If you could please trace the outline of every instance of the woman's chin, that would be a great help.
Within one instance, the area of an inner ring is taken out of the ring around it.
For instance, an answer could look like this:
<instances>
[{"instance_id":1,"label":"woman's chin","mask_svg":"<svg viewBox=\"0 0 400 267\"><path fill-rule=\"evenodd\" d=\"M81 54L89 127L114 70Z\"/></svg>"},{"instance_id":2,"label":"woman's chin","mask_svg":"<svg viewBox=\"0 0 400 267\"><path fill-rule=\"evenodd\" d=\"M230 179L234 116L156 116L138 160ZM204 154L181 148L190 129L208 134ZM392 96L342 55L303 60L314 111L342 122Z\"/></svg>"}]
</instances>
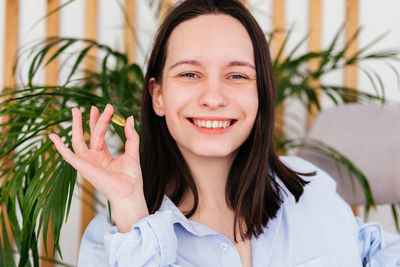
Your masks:
<instances>
[{"instance_id":1,"label":"woman's chin","mask_svg":"<svg viewBox=\"0 0 400 267\"><path fill-rule=\"evenodd\" d=\"M192 158L215 158L213 159L220 158L230 158L235 156L237 151L237 148L228 145L216 144L206 144L202 143L204 144L189 144L185 146L183 145L177 144L179 149L185 158L188 156Z\"/></svg>"},{"instance_id":2,"label":"woman's chin","mask_svg":"<svg viewBox=\"0 0 400 267\"><path fill-rule=\"evenodd\" d=\"M221 158L230 157L234 155L236 151L236 150L228 148L214 147L202 147L192 151L192 153L199 157L210 158Z\"/></svg>"}]
</instances>

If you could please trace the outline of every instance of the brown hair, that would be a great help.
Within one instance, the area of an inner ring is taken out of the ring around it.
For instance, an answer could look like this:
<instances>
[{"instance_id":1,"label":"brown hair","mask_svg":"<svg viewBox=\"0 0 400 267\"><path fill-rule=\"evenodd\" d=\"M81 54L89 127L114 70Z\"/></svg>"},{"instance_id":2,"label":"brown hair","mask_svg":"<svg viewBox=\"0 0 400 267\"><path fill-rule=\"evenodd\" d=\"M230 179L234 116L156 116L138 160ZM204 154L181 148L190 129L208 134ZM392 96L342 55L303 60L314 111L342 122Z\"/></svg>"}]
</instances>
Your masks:
<instances>
[{"instance_id":1,"label":"brown hair","mask_svg":"<svg viewBox=\"0 0 400 267\"><path fill-rule=\"evenodd\" d=\"M300 173L296 173L285 166L278 158L273 147L274 108L275 98L273 72L267 41L263 32L248 10L239 1L231 0L186 0L174 7L165 18L158 31L149 60L145 79L142 103L142 141L141 162L145 197L150 213L157 211L161 204L167 187L172 185L173 189L169 197L178 206L186 191L190 190L194 197L194 204L192 209L185 215L190 218L196 211L198 204L198 193L189 168L167 128L165 118L157 116L152 107L152 101L149 89L149 80L154 77L156 82L160 83L166 58L169 37L176 26L185 21L207 14L224 14L229 15L241 22L247 31L252 41L257 77L257 86L259 107L253 128L248 138L241 146L229 172L226 187L226 202L235 212L234 230L238 227L242 239L260 235L270 219L274 219L282 203L281 189L277 181L277 176L294 197L298 201L303 192L303 187L307 182L299 177ZM244 228L240 222L242 219L246 223ZM234 236L236 241L236 230Z\"/></svg>"}]
</instances>

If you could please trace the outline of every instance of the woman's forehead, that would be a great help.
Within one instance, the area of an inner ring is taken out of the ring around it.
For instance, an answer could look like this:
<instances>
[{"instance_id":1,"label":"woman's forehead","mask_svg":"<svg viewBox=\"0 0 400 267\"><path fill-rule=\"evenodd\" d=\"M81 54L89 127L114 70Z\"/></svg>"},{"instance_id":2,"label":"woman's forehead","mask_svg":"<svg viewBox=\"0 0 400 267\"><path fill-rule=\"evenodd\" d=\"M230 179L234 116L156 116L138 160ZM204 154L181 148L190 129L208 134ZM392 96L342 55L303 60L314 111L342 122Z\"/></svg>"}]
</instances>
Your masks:
<instances>
[{"instance_id":1,"label":"woman's forehead","mask_svg":"<svg viewBox=\"0 0 400 267\"><path fill-rule=\"evenodd\" d=\"M248 33L242 24L236 19L228 15L220 14L210 14L199 16L195 18L185 21L178 25L172 32L168 41L167 54L167 60L166 64L170 65L182 60L187 60L206 61L207 59L250 62L249 63L254 65L254 59L252 42Z\"/></svg>"}]
</instances>

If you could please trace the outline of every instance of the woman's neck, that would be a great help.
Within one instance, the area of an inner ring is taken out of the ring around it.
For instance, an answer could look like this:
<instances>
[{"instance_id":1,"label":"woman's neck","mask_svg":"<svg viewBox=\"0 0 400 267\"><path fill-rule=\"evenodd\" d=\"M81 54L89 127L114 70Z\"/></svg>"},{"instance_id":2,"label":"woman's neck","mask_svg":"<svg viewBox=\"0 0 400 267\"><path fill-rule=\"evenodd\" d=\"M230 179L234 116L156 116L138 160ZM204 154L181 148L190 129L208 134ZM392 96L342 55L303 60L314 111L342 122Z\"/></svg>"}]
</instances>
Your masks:
<instances>
[{"instance_id":1,"label":"woman's neck","mask_svg":"<svg viewBox=\"0 0 400 267\"><path fill-rule=\"evenodd\" d=\"M196 213L202 213L202 211L220 210L227 210L227 205L225 195L225 191L227 179L229 172L235 156L234 153L226 157L203 157L181 150L183 156L187 163L196 186L199 196L199 204ZM185 196L179 207L183 211L189 211L193 206L193 196L190 190Z\"/></svg>"}]
</instances>

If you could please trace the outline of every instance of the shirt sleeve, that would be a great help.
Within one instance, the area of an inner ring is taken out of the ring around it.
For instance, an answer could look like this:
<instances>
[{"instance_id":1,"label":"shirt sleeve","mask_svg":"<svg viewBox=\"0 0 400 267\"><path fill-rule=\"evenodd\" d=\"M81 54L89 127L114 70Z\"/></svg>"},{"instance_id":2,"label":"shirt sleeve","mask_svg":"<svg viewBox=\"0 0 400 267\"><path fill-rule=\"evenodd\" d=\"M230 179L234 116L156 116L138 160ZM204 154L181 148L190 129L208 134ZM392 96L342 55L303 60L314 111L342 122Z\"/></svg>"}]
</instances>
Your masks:
<instances>
[{"instance_id":1,"label":"shirt sleeve","mask_svg":"<svg viewBox=\"0 0 400 267\"><path fill-rule=\"evenodd\" d=\"M359 247L364 267L393 267L400 266L400 236L383 231L381 224L377 223L363 223L361 219L357 219L360 227L359 232Z\"/></svg>"},{"instance_id":2,"label":"shirt sleeve","mask_svg":"<svg viewBox=\"0 0 400 267\"><path fill-rule=\"evenodd\" d=\"M113 266L111 267L138 266L180 266L176 264L177 240L174 229L174 222L172 214L170 211L157 212L141 220L133 226L130 232L124 233L119 233L117 228L114 224L110 223L107 211L104 211L95 218L89 225L82 239L79 253L78 266L87 267L93 266L98 267Z\"/></svg>"}]
</instances>

